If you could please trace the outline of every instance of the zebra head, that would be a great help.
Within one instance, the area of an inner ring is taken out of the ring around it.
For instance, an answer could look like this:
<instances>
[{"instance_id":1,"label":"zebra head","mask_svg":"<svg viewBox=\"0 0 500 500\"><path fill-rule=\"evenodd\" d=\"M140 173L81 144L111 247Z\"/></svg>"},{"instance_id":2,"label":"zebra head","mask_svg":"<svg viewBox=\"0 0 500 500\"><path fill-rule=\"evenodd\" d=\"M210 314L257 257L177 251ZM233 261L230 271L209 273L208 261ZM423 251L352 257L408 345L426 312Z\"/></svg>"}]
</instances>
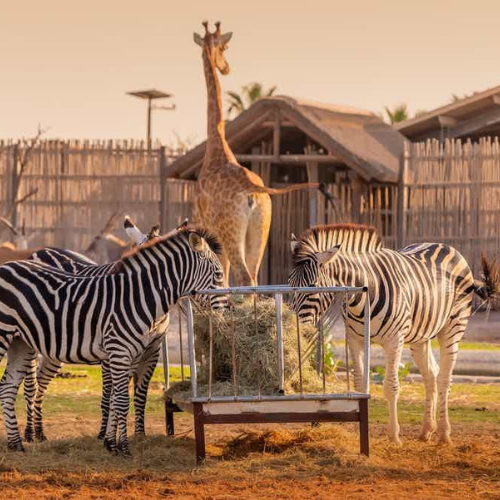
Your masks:
<instances>
[{"instance_id":1,"label":"zebra head","mask_svg":"<svg viewBox=\"0 0 500 500\"><path fill-rule=\"evenodd\" d=\"M289 286L296 287L309 287L336 286L330 272L327 272L327 268L334 260L340 248L340 245L333 246L324 251L317 252L310 246L299 240L292 233L291 248L294 261L292 269L289 275L288 282ZM320 317L330 306L334 299L333 294L321 293L307 293L296 293L291 297L290 306L299 316L299 320L303 323L316 323Z\"/></svg>"},{"instance_id":2,"label":"zebra head","mask_svg":"<svg viewBox=\"0 0 500 500\"><path fill-rule=\"evenodd\" d=\"M224 282L224 274L222 265L218 256L221 254L221 245L215 236L202 229L193 229L187 228L186 224L184 224L176 229L177 235L183 235L186 237L191 255L192 268L186 283L184 294L195 293L200 290L206 290L219 289L223 288ZM203 305L208 305L208 296L211 308L217 310L226 309L228 306L228 301L226 295L207 295L201 294L197 296L197 301Z\"/></svg>"}]
</instances>

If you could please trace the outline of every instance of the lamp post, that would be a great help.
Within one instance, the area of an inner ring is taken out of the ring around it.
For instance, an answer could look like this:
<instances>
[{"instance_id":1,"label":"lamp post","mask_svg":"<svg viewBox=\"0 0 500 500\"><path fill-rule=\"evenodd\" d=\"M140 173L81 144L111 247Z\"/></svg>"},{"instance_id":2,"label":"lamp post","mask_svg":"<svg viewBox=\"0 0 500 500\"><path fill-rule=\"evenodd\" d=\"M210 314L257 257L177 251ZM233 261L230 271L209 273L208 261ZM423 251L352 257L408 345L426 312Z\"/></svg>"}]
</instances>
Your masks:
<instances>
[{"instance_id":1,"label":"lamp post","mask_svg":"<svg viewBox=\"0 0 500 500\"><path fill-rule=\"evenodd\" d=\"M152 111L157 109L162 110L175 110L176 108L175 104L168 106L156 106L152 104L153 100L169 98L173 97L173 94L167 93L154 89L152 89L139 91L127 92L127 94L132 96L147 100L147 145L149 149L151 146L151 121Z\"/></svg>"}]
</instances>

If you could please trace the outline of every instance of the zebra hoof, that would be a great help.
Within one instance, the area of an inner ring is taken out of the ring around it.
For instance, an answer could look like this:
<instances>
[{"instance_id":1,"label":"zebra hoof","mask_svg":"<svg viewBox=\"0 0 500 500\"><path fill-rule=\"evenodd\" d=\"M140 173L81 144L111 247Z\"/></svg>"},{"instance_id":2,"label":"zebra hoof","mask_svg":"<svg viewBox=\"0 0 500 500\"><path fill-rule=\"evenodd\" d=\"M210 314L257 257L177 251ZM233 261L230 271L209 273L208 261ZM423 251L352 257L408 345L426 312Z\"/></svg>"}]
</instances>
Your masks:
<instances>
[{"instance_id":1,"label":"zebra hoof","mask_svg":"<svg viewBox=\"0 0 500 500\"><path fill-rule=\"evenodd\" d=\"M104 446L108 452L112 453L116 453L117 450L116 441L108 439L109 438L104 438L103 442Z\"/></svg>"},{"instance_id":2,"label":"zebra hoof","mask_svg":"<svg viewBox=\"0 0 500 500\"><path fill-rule=\"evenodd\" d=\"M34 437L35 433L33 428L27 427L25 429L24 437L24 441L28 443L33 443L34 441Z\"/></svg>"},{"instance_id":3,"label":"zebra hoof","mask_svg":"<svg viewBox=\"0 0 500 500\"><path fill-rule=\"evenodd\" d=\"M21 442L17 442L15 443L9 443L8 445L8 449L12 451L23 452L25 452L25 449Z\"/></svg>"},{"instance_id":4,"label":"zebra hoof","mask_svg":"<svg viewBox=\"0 0 500 500\"><path fill-rule=\"evenodd\" d=\"M36 441L41 442L49 441L43 432L42 433L38 433L35 435Z\"/></svg>"},{"instance_id":5,"label":"zebra hoof","mask_svg":"<svg viewBox=\"0 0 500 500\"><path fill-rule=\"evenodd\" d=\"M130 448L129 447L128 443L125 443L119 442L116 449L117 454L128 457L131 456Z\"/></svg>"}]
</instances>

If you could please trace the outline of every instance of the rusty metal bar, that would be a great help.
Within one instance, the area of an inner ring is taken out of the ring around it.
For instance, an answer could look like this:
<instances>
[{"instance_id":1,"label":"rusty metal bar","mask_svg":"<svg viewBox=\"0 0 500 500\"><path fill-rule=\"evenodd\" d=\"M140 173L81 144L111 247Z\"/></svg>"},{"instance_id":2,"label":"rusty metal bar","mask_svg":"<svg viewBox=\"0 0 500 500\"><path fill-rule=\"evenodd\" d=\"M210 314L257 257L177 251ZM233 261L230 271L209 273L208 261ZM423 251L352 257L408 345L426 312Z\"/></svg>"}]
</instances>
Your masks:
<instances>
[{"instance_id":1,"label":"rusty metal bar","mask_svg":"<svg viewBox=\"0 0 500 500\"><path fill-rule=\"evenodd\" d=\"M257 345L256 343L257 349L256 361L257 367L257 377L258 391L259 399L261 396L262 389L261 384L262 380L261 379L261 358L260 339L258 326L257 303L257 295L253 294L254 318L254 332L256 339Z\"/></svg>"},{"instance_id":2,"label":"rusty metal bar","mask_svg":"<svg viewBox=\"0 0 500 500\"><path fill-rule=\"evenodd\" d=\"M349 357L348 334L348 329L347 322L348 310L347 293L344 293L345 320L344 324L345 336L345 360L346 372L347 388L347 392L350 393L350 382L349 361Z\"/></svg>"},{"instance_id":3,"label":"rusty metal bar","mask_svg":"<svg viewBox=\"0 0 500 500\"><path fill-rule=\"evenodd\" d=\"M363 391L368 395L370 391L370 325L371 307L370 302L370 297L367 291L365 295L364 320L364 370L363 374L364 378L363 383Z\"/></svg>"},{"instance_id":4,"label":"rusty metal bar","mask_svg":"<svg viewBox=\"0 0 500 500\"><path fill-rule=\"evenodd\" d=\"M302 361L301 343L300 332L300 324L299 320L298 313L295 313L296 322L297 338L298 359L299 375L299 381L300 393L302 396L303 392L303 384Z\"/></svg>"},{"instance_id":5,"label":"rusty metal bar","mask_svg":"<svg viewBox=\"0 0 500 500\"><path fill-rule=\"evenodd\" d=\"M208 397L211 398L212 396L212 388L213 366L213 327L211 315L209 315L209 367L208 390Z\"/></svg>"},{"instance_id":6,"label":"rusty metal bar","mask_svg":"<svg viewBox=\"0 0 500 500\"><path fill-rule=\"evenodd\" d=\"M298 292L307 293L338 293L342 292L357 293L366 292L367 287L346 287L342 286L324 287L291 287L283 285L268 285L266 286L247 286L218 289L208 289L197 291L196 294L217 295L223 295L232 294L247 295L256 293L261 294L270 294L279 293L286 294Z\"/></svg>"},{"instance_id":7,"label":"rusty metal bar","mask_svg":"<svg viewBox=\"0 0 500 500\"><path fill-rule=\"evenodd\" d=\"M178 325L179 341L180 351L181 373L181 380L183 381L185 380L184 371L184 359L183 348L182 327L182 312L180 306L177 307L178 315Z\"/></svg>"},{"instance_id":8,"label":"rusty metal bar","mask_svg":"<svg viewBox=\"0 0 500 500\"><path fill-rule=\"evenodd\" d=\"M321 347L320 354L320 368L322 377L322 381L323 393L324 395L326 392L326 385L325 362L325 351L324 346L325 348L324 331L324 325L323 318L320 318L320 322L319 327L320 329L319 334Z\"/></svg>"},{"instance_id":9,"label":"rusty metal bar","mask_svg":"<svg viewBox=\"0 0 500 500\"><path fill-rule=\"evenodd\" d=\"M166 334L161 345L162 358L163 364L164 376L164 380L165 386L167 390L170 388L169 363L168 337Z\"/></svg>"},{"instance_id":10,"label":"rusty metal bar","mask_svg":"<svg viewBox=\"0 0 500 500\"><path fill-rule=\"evenodd\" d=\"M236 324L234 312L234 299L232 294L229 294L230 299L231 303L230 306L232 313L232 331L231 346L232 366L233 386L234 398L236 399L238 396L238 383L237 376L236 353L236 348L235 344L236 334Z\"/></svg>"},{"instance_id":11,"label":"rusty metal bar","mask_svg":"<svg viewBox=\"0 0 500 500\"><path fill-rule=\"evenodd\" d=\"M186 313L188 332L189 361L190 363L190 376L192 388L193 397L197 397L197 371L195 355L194 328L193 310L190 298L187 298L185 302L186 304Z\"/></svg>"},{"instance_id":12,"label":"rusty metal bar","mask_svg":"<svg viewBox=\"0 0 500 500\"><path fill-rule=\"evenodd\" d=\"M277 337L277 354L278 376L278 387L280 393L284 393L284 347L283 343L282 320L282 303L283 305L282 294L274 294L275 306L276 319Z\"/></svg>"}]
</instances>

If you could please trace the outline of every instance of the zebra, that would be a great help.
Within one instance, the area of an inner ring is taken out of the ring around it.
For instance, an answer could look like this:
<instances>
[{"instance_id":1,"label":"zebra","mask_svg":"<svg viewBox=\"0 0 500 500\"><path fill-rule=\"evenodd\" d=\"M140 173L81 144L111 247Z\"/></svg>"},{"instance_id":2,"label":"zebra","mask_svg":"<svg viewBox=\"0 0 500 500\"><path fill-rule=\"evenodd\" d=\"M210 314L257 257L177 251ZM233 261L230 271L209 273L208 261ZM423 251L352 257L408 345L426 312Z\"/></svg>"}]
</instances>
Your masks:
<instances>
[{"instance_id":1,"label":"zebra","mask_svg":"<svg viewBox=\"0 0 500 500\"><path fill-rule=\"evenodd\" d=\"M467 262L455 248L439 243L426 243L410 245L399 251L394 251L383 246L381 239L374 228L355 224L336 224L314 227L306 231L298 238L292 235L291 247L293 256L293 264L288 281L290 286L368 286L371 310L371 339L384 348L386 360L384 391L389 407L389 437L400 445L397 405L399 393L398 369L404 344L409 344L413 358L422 375L426 392L425 410L420 440L428 441L436 430L439 442L449 443L451 430L448 415L448 399L459 343L464 334L471 312L474 292L486 300L500 291L498 282L491 278L483 283L475 281ZM355 391L361 391L363 378L363 331L365 294L350 297L344 314L347 326L348 345L351 352L354 371ZM297 312L301 322L316 322L321 314L327 310L334 300L332 294L320 296L316 294L298 293L291 298L291 308ZM436 364L431 347L431 339L438 338L440 353L440 364ZM483 266L487 278L489 264L483 258ZM436 426L436 402L439 409L439 420Z\"/></svg>"},{"instance_id":2,"label":"zebra","mask_svg":"<svg viewBox=\"0 0 500 500\"><path fill-rule=\"evenodd\" d=\"M104 276L86 277L77 275L34 261L9 262L0 267L0 361L9 348L15 336L19 336L34 351L48 358L65 363L97 363L108 359L112 383L111 414L104 441L109 451L130 454L127 433L127 417L129 406L128 384L130 370L152 342L163 333L158 327L181 296L203 289L222 288L224 276L219 258L221 248L216 237L201 228L187 228L182 231L156 239L132 251L115 264L112 271ZM19 386L29 367L19 363L14 368L9 365L15 362L15 356L8 356L9 375L0 381L0 392L9 449L23 450L15 412L15 399ZM224 297L212 296L209 301L212 308L219 308L224 301Z\"/></svg>"},{"instance_id":3,"label":"zebra","mask_svg":"<svg viewBox=\"0 0 500 500\"><path fill-rule=\"evenodd\" d=\"M38 365L38 370L35 378L36 363L32 363L24 381L25 387L24 393L27 406L27 421L25 431L25 442L43 441L47 439L43 430L42 403L51 380L60 372L63 363L43 356ZM158 336L131 370L134 380L134 395L135 435L145 435L145 408L149 384L159 358L161 343L163 336ZM98 265L87 257L81 254L68 250L56 248L44 248L32 253L30 259L82 276L102 276L109 273L115 267L116 262ZM101 364L103 389L101 403L101 423L98 439L103 440L108 422L111 391L111 378L108 360L103 360ZM149 233L145 235L137 227L127 215L124 221L124 228L132 242L137 245L141 245L154 238L159 237L159 226L153 226ZM38 357L21 339L15 341L16 354L15 359L20 363L26 363L30 356ZM159 327L167 334L169 323L168 314L164 321ZM187 225L187 219L178 227L174 231L183 230Z\"/></svg>"}]
</instances>

